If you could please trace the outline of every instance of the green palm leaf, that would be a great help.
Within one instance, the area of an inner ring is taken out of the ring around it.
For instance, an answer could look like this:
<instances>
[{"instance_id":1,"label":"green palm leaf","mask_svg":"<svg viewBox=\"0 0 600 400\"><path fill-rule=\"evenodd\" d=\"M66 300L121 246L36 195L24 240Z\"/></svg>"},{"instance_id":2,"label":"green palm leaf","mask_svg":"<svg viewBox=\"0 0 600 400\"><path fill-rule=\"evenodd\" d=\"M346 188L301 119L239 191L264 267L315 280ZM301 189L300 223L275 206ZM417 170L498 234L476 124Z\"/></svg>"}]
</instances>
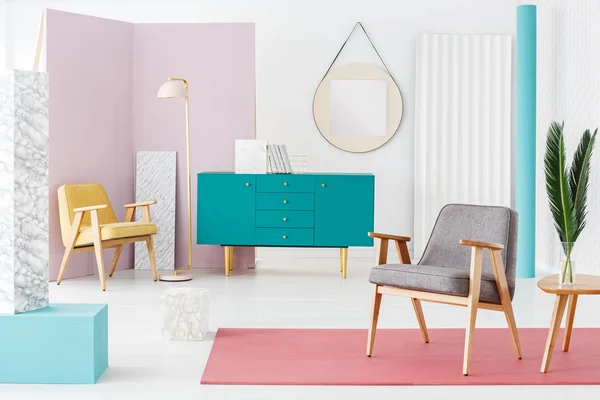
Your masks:
<instances>
[{"instance_id":1,"label":"green palm leaf","mask_svg":"<svg viewBox=\"0 0 600 400\"><path fill-rule=\"evenodd\" d=\"M569 179L569 185L571 197L571 201L573 208L574 222L572 242L575 242L586 225L586 218L587 212L586 208L587 194L587 190L589 183L590 165L590 161L594 146L597 130L591 136L589 128L584 133L574 154L570 170Z\"/></svg>"},{"instance_id":2,"label":"green palm leaf","mask_svg":"<svg viewBox=\"0 0 600 400\"><path fill-rule=\"evenodd\" d=\"M555 227L558 233L561 242L572 242L575 224L573 212L573 205L567 178L566 155L563 131L564 123L560 125L556 122L552 122L547 134L546 152L544 161L544 165L546 178L546 189L548 196L551 213L553 217Z\"/></svg>"}]
</instances>

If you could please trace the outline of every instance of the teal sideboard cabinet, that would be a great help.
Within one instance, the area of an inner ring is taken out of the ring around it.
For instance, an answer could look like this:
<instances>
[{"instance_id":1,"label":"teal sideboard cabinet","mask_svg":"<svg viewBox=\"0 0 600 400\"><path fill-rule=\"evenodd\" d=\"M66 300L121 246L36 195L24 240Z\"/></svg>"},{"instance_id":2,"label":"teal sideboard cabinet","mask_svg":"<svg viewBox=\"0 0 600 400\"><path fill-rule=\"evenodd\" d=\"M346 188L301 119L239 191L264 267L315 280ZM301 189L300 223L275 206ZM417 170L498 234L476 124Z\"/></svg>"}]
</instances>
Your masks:
<instances>
[{"instance_id":1,"label":"teal sideboard cabinet","mask_svg":"<svg viewBox=\"0 0 600 400\"><path fill-rule=\"evenodd\" d=\"M340 271L345 279L348 246L373 246L373 239L367 235L374 228L374 176L370 174L324 174L317 173L293 175L271 174L239 174L224 172L206 172L198 174L197 197L197 244L224 245L225 259L225 272L227 277L233 265L233 247L241 246L340 248Z\"/></svg>"}]
</instances>

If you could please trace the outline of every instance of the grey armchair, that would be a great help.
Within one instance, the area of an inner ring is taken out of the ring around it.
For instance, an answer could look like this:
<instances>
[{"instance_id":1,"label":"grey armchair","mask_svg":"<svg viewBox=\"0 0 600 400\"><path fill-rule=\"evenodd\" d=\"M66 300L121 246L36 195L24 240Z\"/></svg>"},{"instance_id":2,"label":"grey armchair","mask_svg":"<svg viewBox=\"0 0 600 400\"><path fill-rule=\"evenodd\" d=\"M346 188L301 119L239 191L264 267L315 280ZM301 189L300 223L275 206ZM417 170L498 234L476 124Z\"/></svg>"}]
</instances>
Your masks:
<instances>
[{"instance_id":1,"label":"grey armchair","mask_svg":"<svg viewBox=\"0 0 600 400\"><path fill-rule=\"evenodd\" d=\"M472 341L478 308L501 311L505 314L517 357L522 357L518 335L511 303L515 288L518 216L514 210L504 207L449 204L442 208L419 264L412 265L406 244L411 238L371 232L369 236L380 239L378 263L371 271L369 281L375 285L375 291L367 347L367 356L371 356L373 348L380 305L383 294L410 296L424 342L430 342L420 300L468 307L468 317L464 349L463 374L468 376ZM389 240L395 242L401 264L386 264ZM484 248L489 254L489 259L483 257Z\"/></svg>"}]
</instances>

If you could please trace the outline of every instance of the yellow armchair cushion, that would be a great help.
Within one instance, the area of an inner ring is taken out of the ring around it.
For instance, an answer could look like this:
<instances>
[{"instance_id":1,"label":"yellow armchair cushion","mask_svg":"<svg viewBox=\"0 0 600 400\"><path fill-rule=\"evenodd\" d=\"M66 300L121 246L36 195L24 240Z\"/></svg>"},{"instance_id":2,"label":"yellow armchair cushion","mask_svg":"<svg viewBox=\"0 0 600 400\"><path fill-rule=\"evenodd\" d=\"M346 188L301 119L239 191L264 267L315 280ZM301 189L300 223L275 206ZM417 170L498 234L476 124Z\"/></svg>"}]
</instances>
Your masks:
<instances>
[{"instance_id":1,"label":"yellow armchair cushion","mask_svg":"<svg viewBox=\"0 0 600 400\"><path fill-rule=\"evenodd\" d=\"M100 225L109 224L118 222L107 195L103 187L98 184L66 184L58 188L58 198L60 222L63 244L67 246L70 238L71 228L75 214L73 210L76 208L107 204L106 208L97 211ZM85 212L81 224L82 228L91 226L91 212Z\"/></svg>"},{"instance_id":2,"label":"yellow armchair cushion","mask_svg":"<svg viewBox=\"0 0 600 400\"><path fill-rule=\"evenodd\" d=\"M100 224L100 233L102 241L140 236L152 235L157 233L157 228L155 224L142 222L122 222L118 223ZM93 243L93 233L91 227L82 227L76 240L75 245L76 246L88 245Z\"/></svg>"}]
</instances>

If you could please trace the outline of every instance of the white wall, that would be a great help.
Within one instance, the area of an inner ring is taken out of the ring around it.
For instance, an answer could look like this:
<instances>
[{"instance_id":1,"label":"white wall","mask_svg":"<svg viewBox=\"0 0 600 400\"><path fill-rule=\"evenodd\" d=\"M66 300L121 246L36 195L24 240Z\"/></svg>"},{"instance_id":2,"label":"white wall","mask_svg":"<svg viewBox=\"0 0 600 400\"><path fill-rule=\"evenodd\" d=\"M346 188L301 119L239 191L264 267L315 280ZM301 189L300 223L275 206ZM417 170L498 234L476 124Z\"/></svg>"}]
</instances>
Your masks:
<instances>
[{"instance_id":1,"label":"white wall","mask_svg":"<svg viewBox=\"0 0 600 400\"><path fill-rule=\"evenodd\" d=\"M373 172L376 176L375 230L413 236L414 136L415 40L421 32L491 34L515 34L517 0L371 0L367 1L325 0L284 1L279 0L113 1L21 1L12 5L11 13L14 42L14 65L18 68L31 68L40 11L43 7L135 22L256 22L257 137L286 145L290 153L309 155L309 170L339 172ZM352 154L336 149L321 137L313 122L312 101L316 87L346 37L357 21L361 20L399 85L404 101L404 116L396 136L381 149L365 154Z\"/></svg>"},{"instance_id":2,"label":"white wall","mask_svg":"<svg viewBox=\"0 0 600 400\"><path fill-rule=\"evenodd\" d=\"M559 254L559 241L548 206L543 165L547 131L551 121L564 121L567 155L569 163L585 129L593 130L600 127L600 24L600 0L590 0L566 1L562 0L537 0L538 11L537 88L537 138L536 263L538 267L549 272L558 272ZM600 234L600 206L597 200L600 195L600 144L597 139L594 154L591 160L591 172L588 193L588 214L586 227L580 236L574 249L576 273L600 274L598 238Z\"/></svg>"}]
</instances>

